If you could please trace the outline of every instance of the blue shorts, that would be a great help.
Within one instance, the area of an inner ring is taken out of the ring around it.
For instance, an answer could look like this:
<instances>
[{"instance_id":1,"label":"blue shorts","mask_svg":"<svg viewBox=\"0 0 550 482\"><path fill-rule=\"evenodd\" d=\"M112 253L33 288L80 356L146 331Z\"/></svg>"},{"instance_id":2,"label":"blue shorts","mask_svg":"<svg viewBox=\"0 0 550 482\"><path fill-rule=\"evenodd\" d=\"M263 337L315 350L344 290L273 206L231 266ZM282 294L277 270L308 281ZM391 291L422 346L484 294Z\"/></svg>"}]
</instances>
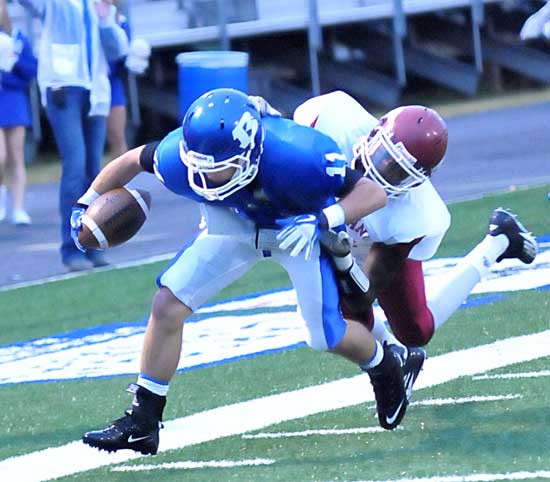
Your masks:
<instances>
[{"instance_id":1,"label":"blue shorts","mask_svg":"<svg viewBox=\"0 0 550 482\"><path fill-rule=\"evenodd\" d=\"M127 106L127 101L125 93L125 87L123 78L120 76L110 76L111 88L111 107L116 106Z\"/></svg>"},{"instance_id":2,"label":"blue shorts","mask_svg":"<svg viewBox=\"0 0 550 482\"><path fill-rule=\"evenodd\" d=\"M0 88L0 117L0 128L7 127L24 126L26 127L31 125L30 103L25 91L21 89L6 89Z\"/></svg>"}]
</instances>

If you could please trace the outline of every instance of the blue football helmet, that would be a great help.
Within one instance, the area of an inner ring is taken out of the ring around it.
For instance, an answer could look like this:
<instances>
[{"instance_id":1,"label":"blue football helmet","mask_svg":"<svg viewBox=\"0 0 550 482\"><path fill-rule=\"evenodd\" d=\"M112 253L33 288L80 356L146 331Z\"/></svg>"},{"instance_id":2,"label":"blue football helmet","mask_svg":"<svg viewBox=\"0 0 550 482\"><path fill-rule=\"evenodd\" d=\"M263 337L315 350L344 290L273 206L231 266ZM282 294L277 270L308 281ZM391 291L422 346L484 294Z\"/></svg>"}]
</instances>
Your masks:
<instances>
[{"instance_id":1,"label":"blue football helmet","mask_svg":"<svg viewBox=\"0 0 550 482\"><path fill-rule=\"evenodd\" d=\"M188 169L188 179L190 187L197 193L208 200L223 200L251 182L257 174L259 162L263 149L264 131L260 115L255 106L244 93L233 89L214 89L202 95L190 106L183 120L182 139L180 143L180 157ZM207 178L209 174L219 173L233 167L235 171L229 180L220 185Z\"/></svg>"}]
</instances>

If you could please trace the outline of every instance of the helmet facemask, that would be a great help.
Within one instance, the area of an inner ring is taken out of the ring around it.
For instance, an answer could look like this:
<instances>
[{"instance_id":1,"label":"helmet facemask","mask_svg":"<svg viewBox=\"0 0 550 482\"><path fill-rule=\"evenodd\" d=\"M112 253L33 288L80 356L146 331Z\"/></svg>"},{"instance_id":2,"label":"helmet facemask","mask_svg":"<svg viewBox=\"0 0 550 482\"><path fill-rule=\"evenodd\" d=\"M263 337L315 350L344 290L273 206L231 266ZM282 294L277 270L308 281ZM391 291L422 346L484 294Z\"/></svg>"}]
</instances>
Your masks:
<instances>
[{"instance_id":1,"label":"helmet facemask","mask_svg":"<svg viewBox=\"0 0 550 482\"><path fill-rule=\"evenodd\" d=\"M357 160L360 160L366 176L381 186L389 197L395 197L423 183L429 177L423 168L414 167L418 160L409 153L402 142L393 143L390 133L382 126L378 124L370 135L360 138L354 148L354 154L353 167L356 168Z\"/></svg>"},{"instance_id":2,"label":"helmet facemask","mask_svg":"<svg viewBox=\"0 0 550 482\"><path fill-rule=\"evenodd\" d=\"M191 150L186 152L183 141L180 141L179 147L181 160L188 168L188 182L193 191L210 201L216 200L220 201L228 197L251 182L258 173L258 162L251 162L251 156L255 146L253 145L242 154L231 157L221 161L216 161L214 156L202 154ZM208 174L220 172L234 167L235 171L228 181L220 185L215 185L212 181L208 179ZM260 155L264 147L260 146Z\"/></svg>"},{"instance_id":3,"label":"helmet facemask","mask_svg":"<svg viewBox=\"0 0 550 482\"><path fill-rule=\"evenodd\" d=\"M189 107L182 124L182 138L179 145L180 158L187 168L188 183L195 193L210 201L222 201L253 181L258 172L265 134L260 115L245 93L232 89L215 89L202 95Z\"/></svg>"}]
</instances>

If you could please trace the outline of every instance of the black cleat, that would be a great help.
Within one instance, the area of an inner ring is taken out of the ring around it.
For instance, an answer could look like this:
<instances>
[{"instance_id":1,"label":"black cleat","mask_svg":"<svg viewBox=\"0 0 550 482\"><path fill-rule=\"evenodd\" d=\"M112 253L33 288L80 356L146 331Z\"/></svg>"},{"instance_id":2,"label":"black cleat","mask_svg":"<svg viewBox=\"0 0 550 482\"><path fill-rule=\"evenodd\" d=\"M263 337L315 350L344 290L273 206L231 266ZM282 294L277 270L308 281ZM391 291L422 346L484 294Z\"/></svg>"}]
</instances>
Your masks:
<instances>
[{"instance_id":1,"label":"black cleat","mask_svg":"<svg viewBox=\"0 0 550 482\"><path fill-rule=\"evenodd\" d=\"M163 426L161 422L163 410L166 402L166 397L157 395L140 386L132 384L128 390L134 397L131 408L126 411L124 416L114 421L104 429L85 433L82 438L84 443L93 447L111 452L123 449L130 449L145 455L157 453L159 444L159 431Z\"/></svg>"},{"instance_id":2,"label":"black cleat","mask_svg":"<svg viewBox=\"0 0 550 482\"><path fill-rule=\"evenodd\" d=\"M393 344L387 344L385 341L384 343L399 359L403 371L404 383L408 403L410 401L414 384L423 366L424 362L427 357L425 350L419 347L405 347L401 345Z\"/></svg>"},{"instance_id":3,"label":"black cleat","mask_svg":"<svg viewBox=\"0 0 550 482\"><path fill-rule=\"evenodd\" d=\"M101 450L112 452L123 449L130 449L145 455L149 454L153 455L157 453L159 442L159 430L161 426L158 421L144 419L140 420L129 409L124 416L112 422L109 426L102 430L88 432L83 435L82 439L84 443Z\"/></svg>"},{"instance_id":4,"label":"black cleat","mask_svg":"<svg viewBox=\"0 0 550 482\"><path fill-rule=\"evenodd\" d=\"M493 211L489 223L488 234L492 236L496 236L503 234L509 239L509 245L505 252L497 258L497 263L504 259L518 259L524 263L529 264L533 262L538 252L538 244L536 240L517 218L515 215L508 210L503 208L498 208Z\"/></svg>"},{"instance_id":5,"label":"black cleat","mask_svg":"<svg viewBox=\"0 0 550 482\"><path fill-rule=\"evenodd\" d=\"M377 366L373 368L365 370L369 375L374 392L376 401L377 412L380 425L387 430L393 430L399 425L405 414L408 403L404 383L403 372L399 356L395 353L386 345L384 345L384 355L381 363Z\"/></svg>"},{"instance_id":6,"label":"black cleat","mask_svg":"<svg viewBox=\"0 0 550 482\"><path fill-rule=\"evenodd\" d=\"M426 353L424 349L417 347L408 347L408 355L403 367L404 382L406 393L407 401L410 402L411 397L414 384L423 366L426 357Z\"/></svg>"}]
</instances>

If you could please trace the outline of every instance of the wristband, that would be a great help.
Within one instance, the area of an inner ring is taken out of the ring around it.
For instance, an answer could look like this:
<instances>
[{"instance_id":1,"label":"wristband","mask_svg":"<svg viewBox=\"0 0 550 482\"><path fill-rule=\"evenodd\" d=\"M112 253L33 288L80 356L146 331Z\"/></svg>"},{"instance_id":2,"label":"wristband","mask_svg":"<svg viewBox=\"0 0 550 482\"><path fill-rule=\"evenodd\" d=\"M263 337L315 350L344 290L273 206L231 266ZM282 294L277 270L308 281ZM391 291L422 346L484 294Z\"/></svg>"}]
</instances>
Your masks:
<instances>
[{"instance_id":1,"label":"wristband","mask_svg":"<svg viewBox=\"0 0 550 482\"><path fill-rule=\"evenodd\" d=\"M90 187L78 200L77 202L84 205L88 206L92 204L100 195L100 194L96 192L93 188Z\"/></svg>"},{"instance_id":2,"label":"wristband","mask_svg":"<svg viewBox=\"0 0 550 482\"><path fill-rule=\"evenodd\" d=\"M320 223L321 227L324 227L326 219L326 229L334 228L345 224L345 210L340 204L336 203L323 209L321 213L321 219Z\"/></svg>"}]
</instances>

